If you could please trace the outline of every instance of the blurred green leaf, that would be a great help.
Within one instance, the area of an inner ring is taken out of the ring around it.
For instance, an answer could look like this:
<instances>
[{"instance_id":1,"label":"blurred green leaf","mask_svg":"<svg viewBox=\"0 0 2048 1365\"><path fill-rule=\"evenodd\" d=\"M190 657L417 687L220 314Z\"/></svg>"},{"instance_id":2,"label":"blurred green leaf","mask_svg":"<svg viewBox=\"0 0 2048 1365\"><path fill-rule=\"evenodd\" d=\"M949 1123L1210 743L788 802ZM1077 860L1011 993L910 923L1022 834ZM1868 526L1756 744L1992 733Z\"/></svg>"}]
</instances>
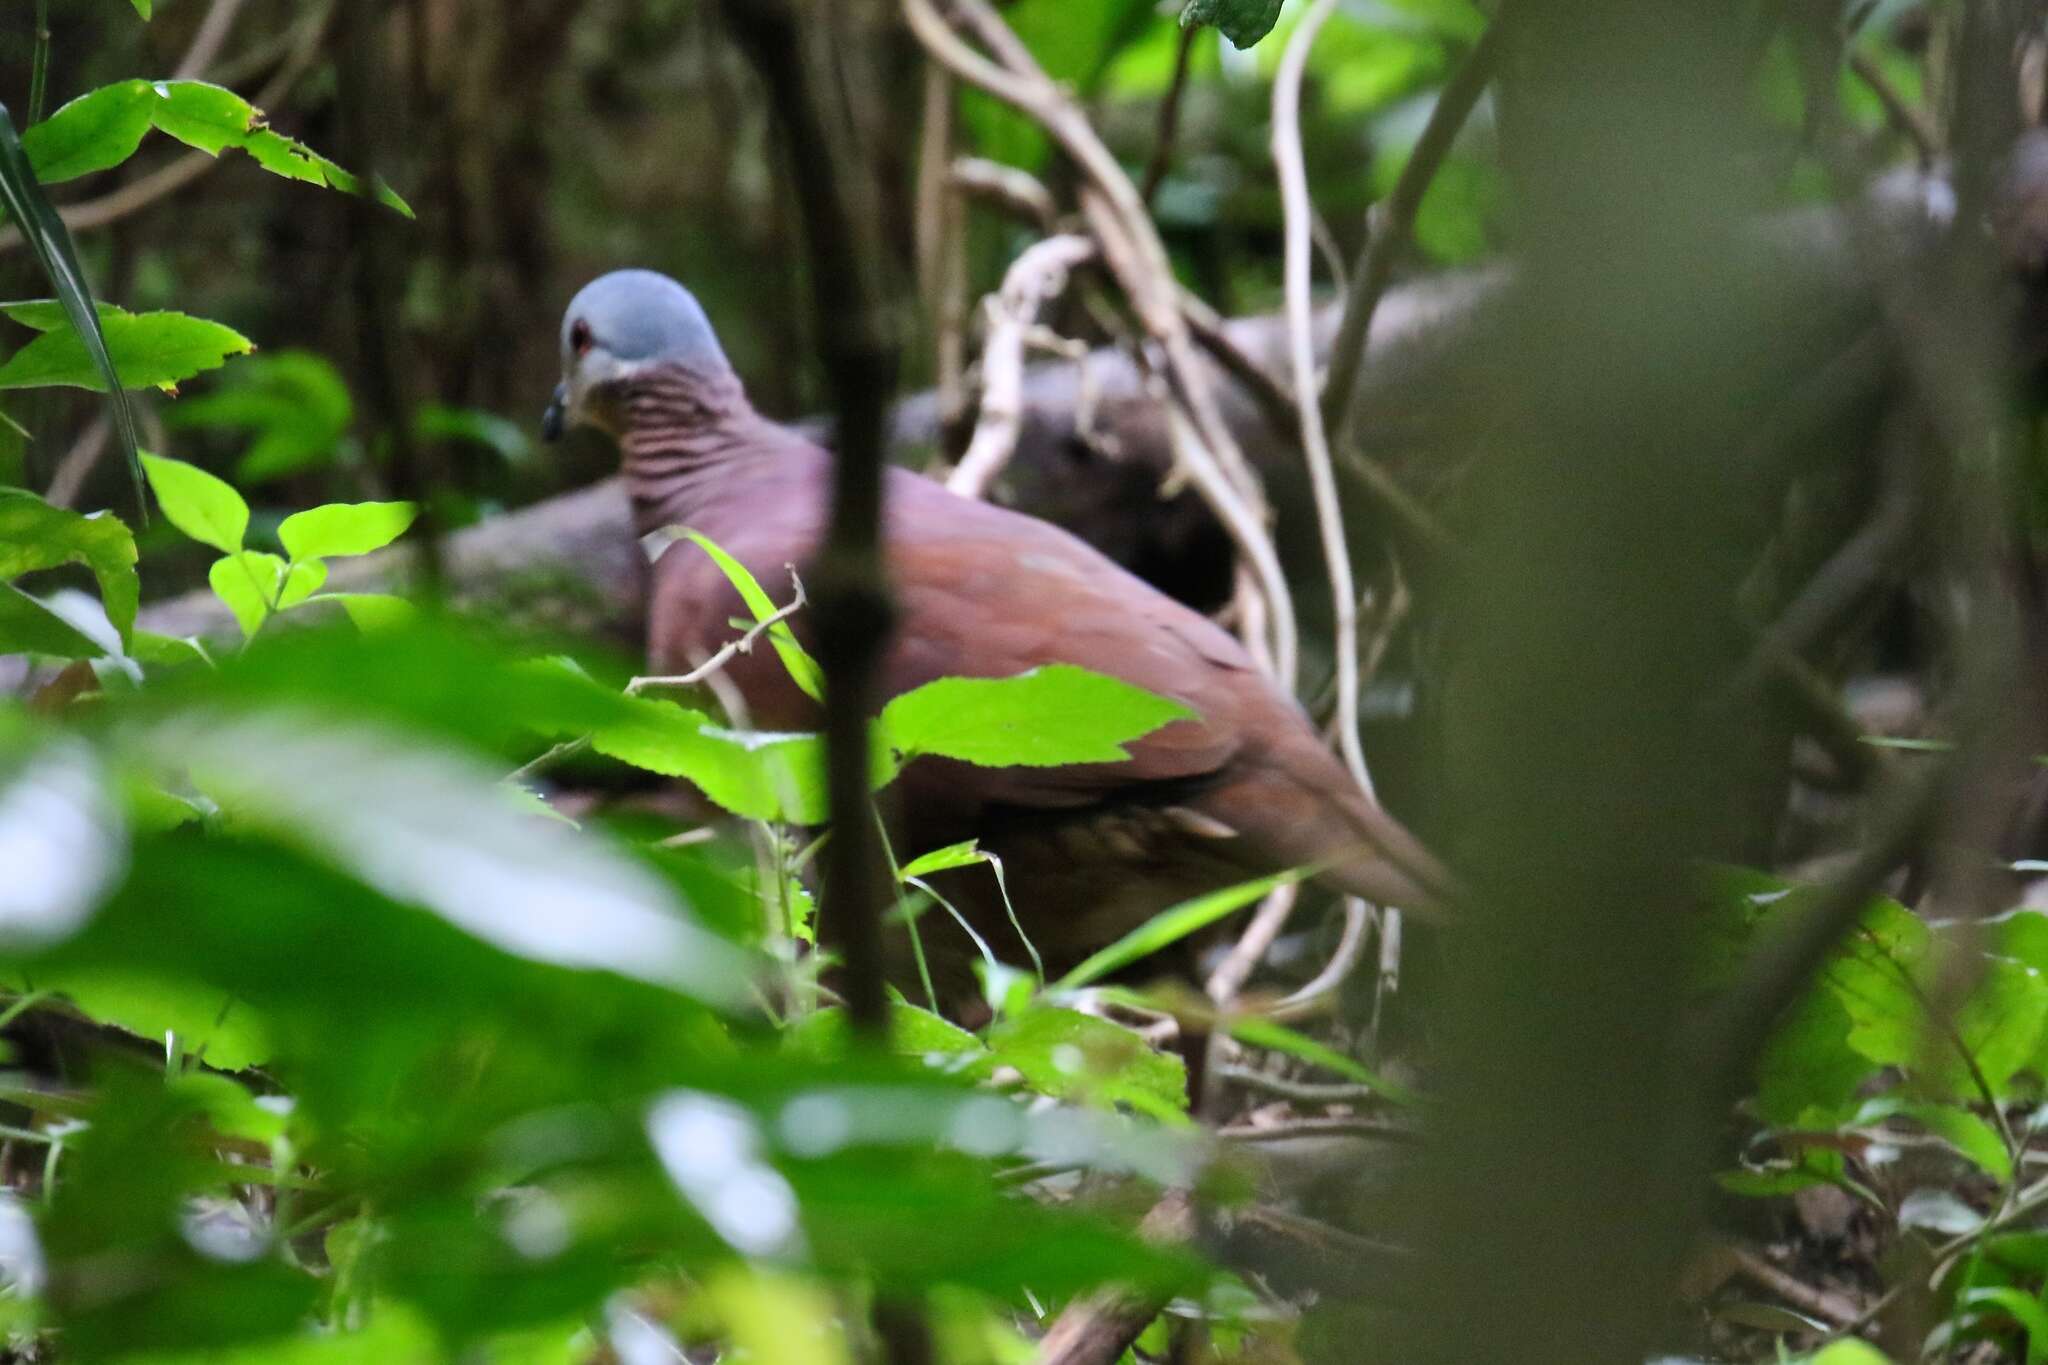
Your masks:
<instances>
[{"instance_id":1,"label":"blurred green leaf","mask_svg":"<svg viewBox=\"0 0 2048 1365\"><path fill-rule=\"evenodd\" d=\"M106 613L124 641L130 640L139 594L139 583L135 570L137 552L132 534L124 523L107 512L86 516L50 505L26 490L0 488L0 582L74 561L86 565L97 579Z\"/></svg>"},{"instance_id":2,"label":"blurred green leaf","mask_svg":"<svg viewBox=\"0 0 2048 1365\"><path fill-rule=\"evenodd\" d=\"M230 555L241 551L249 520L248 505L233 487L210 473L186 463L146 453L142 457L147 476L167 519L187 536Z\"/></svg>"},{"instance_id":3,"label":"blurred green leaf","mask_svg":"<svg viewBox=\"0 0 2048 1365\"><path fill-rule=\"evenodd\" d=\"M65 995L88 1017L123 1029L162 1047L166 1033L176 1033L183 1051L199 1056L207 1065L232 1072L262 1065L273 1053L268 1031L252 1009L220 991L171 975L120 969L80 966L61 971L35 973L36 988Z\"/></svg>"},{"instance_id":4,"label":"blurred green leaf","mask_svg":"<svg viewBox=\"0 0 2048 1365\"><path fill-rule=\"evenodd\" d=\"M1296 869L1221 889L1169 908L1076 966L1050 988L1055 992L1071 991L1092 983L1180 941L1259 900L1281 886L1301 880L1305 873Z\"/></svg>"},{"instance_id":5,"label":"blurred green leaf","mask_svg":"<svg viewBox=\"0 0 2048 1365\"><path fill-rule=\"evenodd\" d=\"M988 1046L997 1064L1014 1068L1032 1089L1057 1098L1092 1100L1104 1104L1126 1104L1155 1117L1177 1116L1187 1105L1187 1077L1184 1062L1149 1046L1135 1031L1115 1022L1061 1007L1039 1004L997 1023L988 1034Z\"/></svg>"},{"instance_id":6,"label":"blurred green leaf","mask_svg":"<svg viewBox=\"0 0 2048 1365\"><path fill-rule=\"evenodd\" d=\"M1278 21L1284 0L1189 0L1179 17L1183 27L1214 25L1240 49L1250 48L1270 33Z\"/></svg>"},{"instance_id":7,"label":"blurred green leaf","mask_svg":"<svg viewBox=\"0 0 2048 1365\"><path fill-rule=\"evenodd\" d=\"M1263 1017L1246 1015L1229 1017L1225 1026L1230 1036L1246 1044L1284 1053L1323 1068L1357 1083L1370 1086L1384 1099L1402 1105L1411 1105L1417 1102L1416 1094L1366 1067L1357 1060L1295 1030Z\"/></svg>"},{"instance_id":8,"label":"blurred green leaf","mask_svg":"<svg viewBox=\"0 0 2048 1365\"><path fill-rule=\"evenodd\" d=\"M106 650L34 598L10 585L0 584L0 653L33 653L68 659L93 659L102 657Z\"/></svg>"},{"instance_id":9,"label":"blurred green leaf","mask_svg":"<svg viewBox=\"0 0 2048 1365\"><path fill-rule=\"evenodd\" d=\"M419 513L416 504L401 501L351 504L329 504L293 514L285 519L277 532L286 552L295 560L368 554L393 542L409 528Z\"/></svg>"},{"instance_id":10,"label":"blurred green leaf","mask_svg":"<svg viewBox=\"0 0 2048 1365\"><path fill-rule=\"evenodd\" d=\"M163 417L170 430L207 429L249 432L254 438L235 466L235 478L248 485L318 467L333 460L348 442L354 403L338 371L327 359L307 351L285 351L254 356L229 371L221 388L169 407Z\"/></svg>"},{"instance_id":11,"label":"blurred green leaf","mask_svg":"<svg viewBox=\"0 0 2048 1365\"><path fill-rule=\"evenodd\" d=\"M926 853L903 865L898 871L899 879L904 881L983 862L987 856L980 852L977 841L969 840Z\"/></svg>"}]
</instances>

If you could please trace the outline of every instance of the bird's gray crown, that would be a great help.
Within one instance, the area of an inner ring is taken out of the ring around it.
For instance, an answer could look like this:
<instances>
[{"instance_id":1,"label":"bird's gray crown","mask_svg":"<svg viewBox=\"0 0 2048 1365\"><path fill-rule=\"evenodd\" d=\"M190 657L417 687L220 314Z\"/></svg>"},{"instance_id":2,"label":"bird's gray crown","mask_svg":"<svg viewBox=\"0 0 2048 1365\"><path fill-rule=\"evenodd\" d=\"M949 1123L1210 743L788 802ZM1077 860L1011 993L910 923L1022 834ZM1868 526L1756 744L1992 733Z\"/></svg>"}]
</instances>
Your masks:
<instances>
[{"instance_id":1,"label":"bird's gray crown","mask_svg":"<svg viewBox=\"0 0 2048 1365\"><path fill-rule=\"evenodd\" d=\"M578 356L576 341L579 324L589 329L590 342L623 364L677 363L701 370L728 369L728 362L702 306L684 286L668 276L650 270L628 269L608 273L585 286L571 302L562 322L561 342L566 365L573 367Z\"/></svg>"}]
</instances>

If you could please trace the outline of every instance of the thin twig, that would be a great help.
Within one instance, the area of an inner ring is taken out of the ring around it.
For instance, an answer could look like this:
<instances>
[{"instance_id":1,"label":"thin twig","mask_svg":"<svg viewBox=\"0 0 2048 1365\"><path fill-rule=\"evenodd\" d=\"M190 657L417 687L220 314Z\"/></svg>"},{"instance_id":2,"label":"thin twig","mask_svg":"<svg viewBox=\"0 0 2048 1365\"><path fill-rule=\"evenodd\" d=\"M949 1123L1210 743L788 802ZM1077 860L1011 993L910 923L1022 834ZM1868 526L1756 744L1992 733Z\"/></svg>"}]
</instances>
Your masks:
<instances>
[{"instance_id":1,"label":"thin twig","mask_svg":"<svg viewBox=\"0 0 2048 1365\"><path fill-rule=\"evenodd\" d=\"M1220 1009L1233 1001L1281 932L1298 898L1300 884L1291 882L1277 888L1266 897L1230 952L1211 974L1205 985L1205 993Z\"/></svg>"},{"instance_id":2,"label":"thin twig","mask_svg":"<svg viewBox=\"0 0 2048 1365\"><path fill-rule=\"evenodd\" d=\"M756 641L789 619L808 604L801 579L793 572L794 596L790 602L759 621L741 636L722 647L697 667L682 675L634 677L625 687L626 694L636 696L646 690L656 688L685 688L697 686L722 669L737 655L750 654Z\"/></svg>"},{"instance_id":3,"label":"thin twig","mask_svg":"<svg viewBox=\"0 0 2048 1365\"><path fill-rule=\"evenodd\" d=\"M1295 1019L1319 1012L1351 976L1362 957L1374 911L1367 903L1355 897L1346 897L1344 901L1344 931L1330 960L1315 978L1262 1012L1264 1017L1279 1021Z\"/></svg>"},{"instance_id":4,"label":"thin twig","mask_svg":"<svg viewBox=\"0 0 2048 1365\"><path fill-rule=\"evenodd\" d=\"M1369 798L1376 794L1359 738L1357 597L1341 506L1320 406L1313 334L1311 223L1312 212L1300 131L1300 92L1308 58L1317 35L1334 12L1339 0L1315 0L1288 40L1273 86L1272 151L1281 188L1285 223L1285 289L1291 364L1303 451L1306 458L1332 596L1339 749L1353 779Z\"/></svg>"},{"instance_id":5,"label":"thin twig","mask_svg":"<svg viewBox=\"0 0 2048 1365\"><path fill-rule=\"evenodd\" d=\"M186 52L173 71L173 80L194 80L203 77L215 64L246 0L214 0L200 23Z\"/></svg>"},{"instance_id":6,"label":"thin twig","mask_svg":"<svg viewBox=\"0 0 2048 1365\"><path fill-rule=\"evenodd\" d=\"M1189 24L1183 27L1179 38L1172 78L1159 110L1154 150L1141 184L1140 194L1144 203L1149 207L1171 166L1185 92L1188 84L1194 45L1202 26Z\"/></svg>"},{"instance_id":7,"label":"thin twig","mask_svg":"<svg viewBox=\"0 0 2048 1365\"><path fill-rule=\"evenodd\" d=\"M987 201L1049 235L1055 231L1058 212L1053 196L1038 179L1025 171L980 157L958 157L952 163L947 175L950 183L964 192Z\"/></svg>"},{"instance_id":8,"label":"thin twig","mask_svg":"<svg viewBox=\"0 0 2048 1365\"><path fill-rule=\"evenodd\" d=\"M1161 357L1172 408L1184 410L1187 439L1176 441L1176 451L1191 481L1222 520L1267 599L1271 652L1277 681L1291 692L1297 671L1298 635L1291 594L1266 526L1266 507L1259 483L1230 430L1196 352L1179 300L1180 293L1166 250L1134 184L1070 95L1051 79L985 0L952 0L951 11L997 59L992 60L968 44L931 0L903 0L905 18L925 49L962 79L1013 105L1039 124L1082 173L1081 205L1109 267Z\"/></svg>"},{"instance_id":9,"label":"thin twig","mask_svg":"<svg viewBox=\"0 0 2048 1365\"><path fill-rule=\"evenodd\" d=\"M1243 1065L1223 1064L1215 1070L1219 1079L1297 1103L1320 1105L1353 1105L1381 1102L1385 1097L1373 1087L1360 1084L1332 1084L1308 1082L1278 1076Z\"/></svg>"},{"instance_id":10,"label":"thin twig","mask_svg":"<svg viewBox=\"0 0 2048 1365\"><path fill-rule=\"evenodd\" d=\"M982 392L979 420L969 447L945 484L950 490L968 498L981 498L1014 453L1025 418L1024 374L1026 342L1041 308L1064 292L1071 272L1096 256L1096 244L1089 238L1068 233L1032 245L1012 263L997 294L987 301L989 324L981 360Z\"/></svg>"},{"instance_id":11,"label":"thin twig","mask_svg":"<svg viewBox=\"0 0 2048 1365\"><path fill-rule=\"evenodd\" d=\"M1373 316L1391 280L1395 257L1410 237L1416 213L1437 172L1496 70L1505 32L1519 0L1505 0L1486 31L1441 92L1427 124L1389 197L1375 208L1360 259L1352 270L1344 310L1332 349L1322 403L1325 422L1340 447L1349 443L1357 381L1366 350Z\"/></svg>"}]
</instances>

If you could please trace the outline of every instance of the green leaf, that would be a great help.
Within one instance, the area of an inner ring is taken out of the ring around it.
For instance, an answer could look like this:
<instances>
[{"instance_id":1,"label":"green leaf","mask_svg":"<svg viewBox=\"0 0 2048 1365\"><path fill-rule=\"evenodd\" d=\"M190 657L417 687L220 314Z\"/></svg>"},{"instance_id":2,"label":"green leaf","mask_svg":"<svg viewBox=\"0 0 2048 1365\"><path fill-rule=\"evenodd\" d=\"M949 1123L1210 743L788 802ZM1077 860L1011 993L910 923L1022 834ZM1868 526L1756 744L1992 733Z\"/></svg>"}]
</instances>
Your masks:
<instances>
[{"instance_id":1,"label":"green leaf","mask_svg":"<svg viewBox=\"0 0 2048 1365\"><path fill-rule=\"evenodd\" d=\"M163 414L166 426L173 430L204 429L246 432L254 437L234 469L236 480L244 486L331 463L349 445L354 406L348 388L330 361L310 352L290 350L254 356L229 371L221 388L174 405Z\"/></svg>"},{"instance_id":2,"label":"green leaf","mask_svg":"<svg viewBox=\"0 0 2048 1365\"><path fill-rule=\"evenodd\" d=\"M136 485L138 501L142 501L142 472L139 460L140 446L135 420L95 312L91 292L77 257L68 228L48 201L4 105L0 107L0 202L15 220L78 334L110 398L114 427Z\"/></svg>"},{"instance_id":3,"label":"green leaf","mask_svg":"<svg viewBox=\"0 0 2048 1365\"><path fill-rule=\"evenodd\" d=\"M132 6L140 17L147 21L152 17L152 0L129 0Z\"/></svg>"},{"instance_id":4,"label":"green leaf","mask_svg":"<svg viewBox=\"0 0 2048 1365\"><path fill-rule=\"evenodd\" d=\"M1183 1061L1153 1049L1139 1034L1118 1023L1065 1008L1041 1004L997 1023L989 1032L988 1045L998 1064L1013 1067L1033 1090L1056 1098L1089 1100L1107 1105L1126 1104L1154 1117L1176 1117L1187 1105L1187 1076Z\"/></svg>"},{"instance_id":5,"label":"green leaf","mask_svg":"<svg viewBox=\"0 0 2048 1365\"><path fill-rule=\"evenodd\" d=\"M1069 665L1050 665L1006 679L943 678L896 697L885 706L877 728L883 740L904 762L922 755L946 757L986 766L1045 767L1129 759L1125 743L1195 714L1185 705L1113 678Z\"/></svg>"},{"instance_id":6,"label":"green leaf","mask_svg":"<svg viewBox=\"0 0 2048 1365\"><path fill-rule=\"evenodd\" d=\"M31 653L69 659L90 659L102 657L106 651L42 603L10 585L0 585L0 654Z\"/></svg>"},{"instance_id":7,"label":"green leaf","mask_svg":"<svg viewBox=\"0 0 2048 1365\"><path fill-rule=\"evenodd\" d=\"M214 591L235 615L245 637L254 636L268 616L288 609L308 599L325 581L327 570L322 560L305 560L289 565L280 557L263 552L244 551L219 559L210 567L209 582Z\"/></svg>"},{"instance_id":8,"label":"green leaf","mask_svg":"<svg viewBox=\"0 0 2048 1365\"><path fill-rule=\"evenodd\" d=\"M231 555L241 550L249 521L248 505L228 483L209 473L187 463L145 453L142 458L147 476L167 519L186 536Z\"/></svg>"},{"instance_id":9,"label":"green leaf","mask_svg":"<svg viewBox=\"0 0 2048 1365\"><path fill-rule=\"evenodd\" d=\"M175 1033L184 1052L201 1056L207 1065L232 1072L263 1065L273 1054L267 1029L251 1008L220 992L172 975L157 975L131 969L81 966L34 974L35 987L64 994L88 1017L145 1038L161 1049L167 1031Z\"/></svg>"},{"instance_id":10,"label":"green leaf","mask_svg":"<svg viewBox=\"0 0 2048 1365\"><path fill-rule=\"evenodd\" d=\"M721 807L750 819L807 824L823 823L826 818L822 740L815 734L742 734L722 728L702 713L662 701L630 699L629 718L596 728L591 739L596 751L653 772L688 779Z\"/></svg>"},{"instance_id":11,"label":"green leaf","mask_svg":"<svg viewBox=\"0 0 2048 1365\"><path fill-rule=\"evenodd\" d=\"M222 366L229 357L250 353L255 347L245 336L219 323L168 311L136 314L110 309L99 316L106 349L125 388L155 387L171 392L179 382ZM37 337L0 365L0 390L63 385L105 392L106 380L76 330L67 324Z\"/></svg>"},{"instance_id":12,"label":"green leaf","mask_svg":"<svg viewBox=\"0 0 2048 1365\"><path fill-rule=\"evenodd\" d=\"M387 594L361 593L328 593L311 600L338 603L359 631L368 632L394 629L410 624L418 618L418 608L407 599Z\"/></svg>"},{"instance_id":13,"label":"green leaf","mask_svg":"<svg viewBox=\"0 0 2048 1365\"><path fill-rule=\"evenodd\" d=\"M2048 1308L2039 1297L2017 1288L1993 1286L1968 1289L1959 1296L1959 1306L1972 1311L1968 1316L1979 1317L1985 1307L1993 1308L2013 1319L2026 1337L2025 1365L2038 1365L2048 1358Z\"/></svg>"},{"instance_id":14,"label":"green leaf","mask_svg":"<svg viewBox=\"0 0 2048 1365\"><path fill-rule=\"evenodd\" d=\"M1353 1058L1307 1036L1267 1018L1255 1016L1233 1016L1226 1021L1226 1028L1232 1037L1246 1044L1284 1053L1323 1068L1359 1084L1370 1086L1384 1098L1399 1105L1412 1105L1418 1100L1414 1093L1374 1072Z\"/></svg>"},{"instance_id":15,"label":"green leaf","mask_svg":"<svg viewBox=\"0 0 2048 1365\"><path fill-rule=\"evenodd\" d=\"M1240 51L1253 46L1270 33L1277 22L1283 6L1283 0L1189 0L1179 19L1184 28L1205 24L1216 26Z\"/></svg>"},{"instance_id":16,"label":"green leaf","mask_svg":"<svg viewBox=\"0 0 2048 1365\"><path fill-rule=\"evenodd\" d=\"M134 79L96 89L62 107L24 139L31 162L44 183L55 183L116 165L133 155L150 127L209 155L240 148L273 174L358 195L363 190L357 177L297 142L270 129L261 111L233 91L216 85L190 80L152 81ZM403 200L380 182L374 190L379 201L408 217L414 216Z\"/></svg>"},{"instance_id":17,"label":"green leaf","mask_svg":"<svg viewBox=\"0 0 2048 1365\"><path fill-rule=\"evenodd\" d=\"M977 841L969 840L929 852L914 859L899 869L899 879L907 882L910 878L927 876L944 871L986 862L986 855L980 852Z\"/></svg>"},{"instance_id":18,"label":"green leaf","mask_svg":"<svg viewBox=\"0 0 2048 1365\"><path fill-rule=\"evenodd\" d=\"M701 548L718 566L739 594L758 624L769 620L779 609L747 568L708 538L694 531L683 530L682 537ZM769 628L768 635L790 677L811 699L823 701L823 672L796 639L785 620Z\"/></svg>"},{"instance_id":19,"label":"green leaf","mask_svg":"<svg viewBox=\"0 0 2048 1365\"><path fill-rule=\"evenodd\" d=\"M277 533L287 553L295 560L363 555L392 543L409 528L419 512L415 504L403 501L350 504L329 504L293 514L284 520Z\"/></svg>"},{"instance_id":20,"label":"green leaf","mask_svg":"<svg viewBox=\"0 0 2048 1365\"><path fill-rule=\"evenodd\" d=\"M137 551L132 534L124 523L109 513L86 515L51 506L29 491L0 488L0 582L74 561L86 565L97 579L106 613L125 643L130 639L139 596L139 584L135 570Z\"/></svg>"},{"instance_id":21,"label":"green leaf","mask_svg":"<svg viewBox=\"0 0 2048 1365\"><path fill-rule=\"evenodd\" d=\"M158 769L189 772L193 785L220 805L232 829L262 833L342 868L397 902L426 907L485 942L538 961L602 970L677 990L707 1003L734 1006L746 1000L755 961L681 912L669 887L644 865L601 840L523 814L505 799L498 771L466 755L301 707L235 712L188 706L127 736L127 744Z\"/></svg>"},{"instance_id":22,"label":"green leaf","mask_svg":"<svg viewBox=\"0 0 2048 1365\"><path fill-rule=\"evenodd\" d=\"M1221 889L1169 908L1077 965L1052 987L1055 992L1076 990L1161 950L1259 900L1281 886L1300 881L1307 873L1296 869Z\"/></svg>"},{"instance_id":23,"label":"green leaf","mask_svg":"<svg viewBox=\"0 0 2048 1365\"><path fill-rule=\"evenodd\" d=\"M39 180L46 184L57 184L118 165L134 153L151 126L151 105L155 99L145 82L130 80L103 87L74 99L25 132L20 139Z\"/></svg>"}]
</instances>

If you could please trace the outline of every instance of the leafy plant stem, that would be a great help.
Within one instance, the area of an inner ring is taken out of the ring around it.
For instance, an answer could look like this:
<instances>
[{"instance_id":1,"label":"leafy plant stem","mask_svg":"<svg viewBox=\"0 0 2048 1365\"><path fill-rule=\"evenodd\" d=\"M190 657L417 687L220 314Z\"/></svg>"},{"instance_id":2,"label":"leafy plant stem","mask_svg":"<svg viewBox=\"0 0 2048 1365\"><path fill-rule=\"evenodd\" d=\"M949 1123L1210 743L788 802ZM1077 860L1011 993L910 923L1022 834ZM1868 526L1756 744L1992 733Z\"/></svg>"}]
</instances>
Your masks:
<instances>
[{"instance_id":1,"label":"leafy plant stem","mask_svg":"<svg viewBox=\"0 0 2048 1365\"><path fill-rule=\"evenodd\" d=\"M926 956L922 947L921 936L914 917L904 916L904 922L908 932L919 977L928 1005L935 1014L940 1011ZM876 827L879 845L888 867L892 884L902 886L904 882L900 865L893 852L893 847L878 808L871 802L868 808ZM928 894L933 894L935 900L940 899L922 884L913 882ZM899 892L897 903L900 908L903 898Z\"/></svg>"}]
</instances>

